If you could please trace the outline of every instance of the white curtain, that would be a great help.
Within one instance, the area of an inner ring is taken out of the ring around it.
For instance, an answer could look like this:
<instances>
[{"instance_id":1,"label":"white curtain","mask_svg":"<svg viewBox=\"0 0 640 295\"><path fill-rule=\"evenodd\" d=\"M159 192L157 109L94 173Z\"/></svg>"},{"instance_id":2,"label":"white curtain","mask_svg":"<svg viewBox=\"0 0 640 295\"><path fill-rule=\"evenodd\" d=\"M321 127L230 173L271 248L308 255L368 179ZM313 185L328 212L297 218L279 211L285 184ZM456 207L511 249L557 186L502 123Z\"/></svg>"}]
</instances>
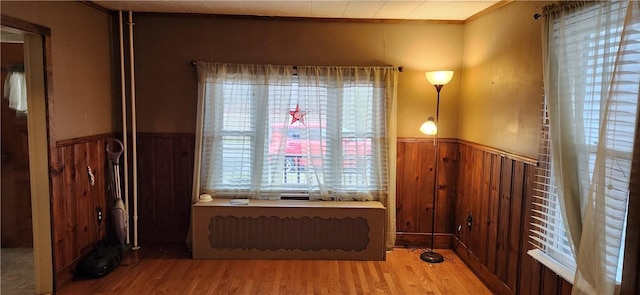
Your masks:
<instances>
[{"instance_id":1,"label":"white curtain","mask_svg":"<svg viewBox=\"0 0 640 295\"><path fill-rule=\"evenodd\" d=\"M293 98L292 93L293 66L220 64L198 62L199 92L197 133L196 170L193 178L199 182L194 188L194 198L203 193L208 193L215 197L224 197L280 199L282 191L278 186L283 177L282 169L276 169L284 166L285 157L283 151L287 137L280 134L270 136L271 128L282 128L287 126L289 107Z\"/></svg>"},{"instance_id":2,"label":"white curtain","mask_svg":"<svg viewBox=\"0 0 640 295\"><path fill-rule=\"evenodd\" d=\"M390 97L387 97L387 88L394 89L395 70L390 68L370 67L298 67L299 89L297 103L306 112L304 132L300 132L305 146L310 148L305 154L307 158L305 171L310 199L335 200L378 200L387 193L388 183L388 136L387 107ZM326 132L310 133L316 125L321 126ZM315 139L319 140L327 146L314 145ZM322 148L322 152L313 152L314 147Z\"/></svg>"},{"instance_id":3,"label":"white curtain","mask_svg":"<svg viewBox=\"0 0 640 295\"><path fill-rule=\"evenodd\" d=\"M258 199L307 198L311 200L379 200L386 206L388 215L387 234L389 248L395 243L395 197L396 89L398 70L391 67L341 67L254 65L208 63L198 62L199 91L193 203L202 192L224 198L251 198Z\"/></svg>"},{"instance_id":4,"label":"white curtain","mask_svg":"<svg viewBox=\"0 0 640 295\"><path fill-rule=\"evenodd\" d=\"M545 94L548 103L552 157L560 204L570 242L576 261L577 270L574 281L573 294L614 294L621 267L621 249L624 243L632 154L637 123L638 99L640 80L640 12L637 1L602 1L598 2L562 2L545 7L544 70Z\"/></svg>"}]
</instances>

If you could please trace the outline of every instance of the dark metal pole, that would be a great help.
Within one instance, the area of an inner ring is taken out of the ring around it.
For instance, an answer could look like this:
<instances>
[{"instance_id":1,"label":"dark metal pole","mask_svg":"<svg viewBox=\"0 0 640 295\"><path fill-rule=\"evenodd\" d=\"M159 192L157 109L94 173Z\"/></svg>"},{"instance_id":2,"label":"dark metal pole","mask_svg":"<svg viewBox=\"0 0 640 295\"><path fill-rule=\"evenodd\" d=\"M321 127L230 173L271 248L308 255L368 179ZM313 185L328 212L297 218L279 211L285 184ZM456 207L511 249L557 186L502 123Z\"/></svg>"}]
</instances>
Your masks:
<instances>
[{"instance_id":1,"label":"dark metal pole","mask_svg":"<svg viewBox=\"0 0 640 295\"><path fill-rule=\"evenodd\" d=\"M435 228L436 202L438 187L437 181L438 163L438 156L439 152L438 143L438 132L441 130L438 130L434 136L434 170L433 185L432 208L431 243L430 248L428 252L423 252L420 257L423 261L431 263L440 263L444 261L444 259L442 255L433 251L434 245ZM439 112L440 91L444 85L435 85L437 92L436 115L435 119L436 127L440 129L438 122Z\"/></svg>"}]
</instances>

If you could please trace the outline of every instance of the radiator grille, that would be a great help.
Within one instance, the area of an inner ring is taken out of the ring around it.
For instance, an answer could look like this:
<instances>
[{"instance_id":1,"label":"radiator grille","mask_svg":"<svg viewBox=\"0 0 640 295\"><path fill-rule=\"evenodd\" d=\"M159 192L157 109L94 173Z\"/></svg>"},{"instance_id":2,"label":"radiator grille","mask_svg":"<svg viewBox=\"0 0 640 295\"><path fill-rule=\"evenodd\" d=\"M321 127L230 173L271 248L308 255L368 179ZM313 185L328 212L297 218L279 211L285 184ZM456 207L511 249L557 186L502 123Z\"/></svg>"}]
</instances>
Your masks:
<instances>
[{"instance_id":1,"label":"radiator grille","mask_svg":"<svg viewBox=\"0 0 640 295\"><path fill-rule=\"evenodd\" d=\"M249 217L222 216L218 215L211 217L208 228L209 232L208 240L211 248L218 249L235 249L267 251L286 250L318 251L323 250L339 250L360 252L366 250L369 243L369 235L370 229L366 219L359 217L336 218L304 217L298 218L269 216Z\"/></svg>"}]
</instances>

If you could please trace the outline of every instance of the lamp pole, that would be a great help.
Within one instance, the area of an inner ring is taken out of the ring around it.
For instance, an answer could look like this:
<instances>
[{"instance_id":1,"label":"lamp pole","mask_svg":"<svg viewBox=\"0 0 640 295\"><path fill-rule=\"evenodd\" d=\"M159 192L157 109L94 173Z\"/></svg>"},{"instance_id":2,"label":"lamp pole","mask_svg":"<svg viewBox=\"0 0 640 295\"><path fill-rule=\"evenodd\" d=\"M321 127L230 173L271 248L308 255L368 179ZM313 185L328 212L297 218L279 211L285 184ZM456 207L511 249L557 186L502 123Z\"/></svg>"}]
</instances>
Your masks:
<instances>
[{"instance_id":1,"label":"lamp pole","mask_svg":"<svg viewBox=\"0 0 640 295\"><path fill-rule=\"evenodd\" d=\"M429 251L423 252L420 256L421 260L430 263L440 263L444 261L444 259L442 255L433 251L434 245L435 228L436 202L438 187L437 181L438 165L438 156L439 152L438 143L438 134L437 131L434 135L434 139L433 143L434 149L434 168L433 185L432 208L431 240ZM444 85L442 84L433 85L437 91L436 114L435 119L435 123L438 127L439 108L440 100L440 91Z\"/></svg>"},{"instance_id":2,"label":"lamp pole","mask_svg":"<svg viewBox=\"0 0 640 295\"><path fill-rule=\"evenodd\" d=\"M436 110L436 114L433 128L426 128L430 122L424 122L419 131L429 135L434 135L434 139L433 143L434 149L434 166L433 185L432 208L431 239L431 242L429 250L424 252L420 255L421 260L431 263L439 263L444 261L443 256L433 251L434 245L436 214L436 203L438 188L437 178L439 157L438 134L437 130L438 128L440 96L440 92L444 85L450 82L454 73L453 71L434 71L430 72L426 72L425 76L429 83L434 86L437 92Z\"/></svg>"}]
</instances>

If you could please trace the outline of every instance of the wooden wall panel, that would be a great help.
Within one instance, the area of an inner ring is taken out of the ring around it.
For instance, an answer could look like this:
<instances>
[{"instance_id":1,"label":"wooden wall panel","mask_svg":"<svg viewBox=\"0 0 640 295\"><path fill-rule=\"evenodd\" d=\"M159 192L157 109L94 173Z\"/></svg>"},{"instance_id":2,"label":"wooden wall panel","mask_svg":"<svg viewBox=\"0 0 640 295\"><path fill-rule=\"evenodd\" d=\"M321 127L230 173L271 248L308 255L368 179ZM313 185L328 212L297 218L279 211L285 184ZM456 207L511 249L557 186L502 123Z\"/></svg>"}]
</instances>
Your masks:
<instances>
[{"instance_id":1,"label":"wooden wall panel","mask_svg":"<svg viewBox=\"0 0 640 295\"><path fill-rule=\"evenodd\" d=\"M76 144L72 146L73 150L74 162L68 168L73 167L73 184L75 188L75 205L76 217L75 226L77 235L76 236L76 246L81 247L90 246L95 237L91 232L91 225L96 222L92 206L94 202L88 193L90 189L89 178L87 170L87 163L89 162L87 158L87 144ZM81 251L83 250L78 248L77 250Z\"/></svg>"},{"instance_id":2,"label":"wooden wall panel","mask_svg":"<svg viewBox=\"0 0 640 295\"><path fill-rule=\"evenodd\" d=\"M406 246L417 246L426 247L430 240L431 226L433 210L434 180L434 146L431 139L418 139L404 138L398 140L397 165L396 214L397 228L397 245ZM439 142L439 148L437 180L438 187L436 197L435 247L451 248L451 235L453 231L452 212L455 202L454 194L455 188L455 178L457 174L457 144L446 139Z\"/></svg>"},{"instance_id":3,"label":"wooden wall panel","mask_svg":"<svg viewBox=\"0 0 640 295\"><path fill-rule=\"evenodd\" d=\"M63 284L71 279L74 266L84 254L88 253L96 242L112 234L109 209L110 202L107 190L108 173L105 152L105 144L110 135L105 134L56 142L53 153L51 170L52 188L51 202L52 218L53 251L54 269L58 286ZM98 224L98 206L102 211L103 220ZM89 166L94 176L94 184L90 185Z\"/></svg>"},{"instance_id":4,"label":"wooden wall panel","mask_svg":"<svg viewBox=\"0 0 640 295\"><path fill-rule=\"evenodd\" d=\"M195 138L190 136L188 137L180 137L176 140L173 141L173 156L174 158L172 171L174 171L173 176L174 184L172 188L173 190L173 203L176 208L175 215L177 227L181 229L188 228L190 223L191 202L184 202L184 196L191 196L192 192L194 161Z\"/></svg>"},{"instance_id":5,"label":"wooden wall panel","mask_svg":"<svg viewBox=\"0 0 640 295\"><path fill-rule=\"evenodd\" d=\"M498 224L497 220L499 212L499 191L502 176L501 172L502 162L502 158L492 155L490 178L490 185L491 189L489 193L489 210L487 218L488 233L487 242L487 265L492 273L496 273L496 252L497 246Z\"/></svg>"},{"instance_id":6,"label":"wooden wall panel","mask_svg":"<svg viewBox=\"0 0 640 295\"><path fill-rule=\"evenodd\" d=\"M497 220L494 220L498 225L495 268L497 274L501 281L506 283L506 279L508 271L507 267L508 263L507 259L509 255L507 247L509 234L520 234L520 229L514 229L517 231L513 233L510 232L510 218L511 187L514 182L523 181L523 180L512 179L512 168L513 160L503 158L501 170L501 182L499 198Z\"/></svg>"},{"instance_id":7,"label":"wooden wall panel","mask_svg":"<svg viewBox=\"0 0 640 295\"><path fill-rule=\"evenodd\" d=\"M75 226L73 223L76 219L75 211L72 206L75 205L65 196L73 196L75 187L73 186L71 174L74 169L64 169L64 167L73 167L73 148L56 148L57 166L54 173L52 173L52 216L56 217L52 223L53 246L54 256L53 255L54 268L57 272L74 260Z\"/></svg>"},{"instance_id":8,"label":"wooden wall panel","mask_svg":"<svg viewBox=\"0 0 640 295\"><path fill-rule=\"evenodd\" d=\"M414 178L415 182L410 185L418 188L418 192L414 192L414 196L420 196L417 198L417 205L413 209L417 221L414 227L407 227L407 231L418 232L431 232L432 219L432 215L436 213L436 208L433 207L433 198L437 196L437 190L434 197L434 176L436 172L434 163L435 155L435 150L432 143L418 143L417 155L411 157L412 163L417 169L417 173Z\"/></svg>"},{"instance_id":9,"label":"wooden wall panel","mask_svg":"<svg viewBox=\"0 0 640 295\"><path fill-rule=\"evenodd\" d=\"M531 248L529 241L528 234L522 234L520 237L520 265L518 283L515 293L523 295L535 294L532 289L536 287L531 285L532 281L537 282L537 277L533 277L538 273L532 268L536 267L540 267L540 264L534 261L533 258L525 252ZM524 201L522 218L523 222L522 229L523 227L523 233L528 233L530 229L529 219L531 221L531 211L533 206L532 202L534 173L536 168L532 167L525 174L525 188L523 189L524 193Z\"/></svg>"},{"instance_id":10,"label":"wooden wall panel","mask_svg":"<svg viewBox=\"0 0 640 295\"><path fill-rule=\"evenodd\" d=\"M466 169L471 169L466 173L467 177L463 180L467 185L463 192L463 196L460 203L456 203L454 207L454 218L460 230L457 236L458 240L466 240L469 246L474 249L479 253L483 253L480 249L485 242L478 239L478 235L471 235L471 231L482 228L476 225L481 219L479 213L482 206L482 200L478 199L476 203L473 197L479 195L482 188L482 182L483 178L482 171L478 169L484 166L475 162L479 161L482 162L485 160L481 157L472 157L470 161L467 161ZM468 220L470 216L472 221L470 227ZM462 186L456 184L456 191ZM455 178L460 182L459 175ZM474 256L480 255L473 252ZM459 200L458 195L455 200Z\"/></svg>"},{"instance_id":11,"label":"wooden wall panel","mask_svg":"<svg viewBox=\"0 0 640 295\"><path fill-rule=\"evenodd\" d=\"M421 198L415 197L423 195L423 190L426 185L421 185L422 182L427 182L428 175L421 176L422 155L433 154L433 152L427 149L429 145L425 143L420 143L404 144L398 143L397 150L397 171L399 171L402 182L398 181L397 188L397 200L396 204L397 216L397 232L418 232L418 224L419 220L424 219L424 214L420 214L419 206Z\"/></svg>"},{"instance_id":12,"label":"wooden wall panel","mask_svg":"<svg viewBox=\"0 0 640 295\"><path fill-rule=\"evenodd\" d=\"M558 280L559 279L557 275L551 271L545 268L543 268L542 273L541 289L541 294L558 294L560 293Z\"/></svg>"},{"instance_id":13,"label":"wooden wall panel","mask_svg":"<svg viewBox=\"0 0 640 295\"><path fill-rule=\"evenodd\" d=\"M191 194L193 174L194 149L195 139L194 134L176 134L144 133L138 135L138 202L139 244L180 244L185 243L190 220Z\"/></svg>"},{"instance_id":14,"label":"wooden wall panel","mask_svg":"<svg viewBox=\"0 0 640 295\"><path fill-rule=\"evenodd\" d=\"M448 142L443 139L439 145L440 151L439 149L437 180L438 187L436 205L436 233L453 233L454 231L455 223L450 214L455 206L455 193L456 185L455 181L458 171L458 162L457 158L458 152L458 145L453 142Z\"/></svg>"},{"instance_id":15,"label":"wooden wall panel","mask_svg":"<svg viewBox=\"0 0 640 295\"><path fill-rule=\"evenodd\" d=\"M471 228L467 227L465 221L457 237L461 246L455 252L476 273L491 290L497 294L565 294L571 290L571 284L567 282L547 268L531 258L526 252L531 249L528 240L529 225L532 196L532 177L536 167L529 161L471 143L460 141L458 148L458 157L459 167L457 179L455 214L454 221L464 221L471 212L473 223Z\"/></svg>"},{"instance_id":16,"label":"wooden wall panel","mask_svg":"<svg viewBox=\"0 0 640 295\"><path fill-rule=\"evenodd\" d=\"M451 212L452 218L455 221L462 223L462 220L460 219L468 213L468 199L467 195L471 194L466 189L470 187L471 178L467 176L473 175L470 173L461 174L458 176L457 180L459 183L463 183L466 185L457 185L457 189L455 199L455 204L454 208L455 212ZM471 156L466 158L459 158L458 162L459 166L459 171L471 169L469 168L473 166L469 163ZM462 229L458 234L460 240L468 241L468 231ZM458 149L460 154L466 154L468 147L464 146L459 146ZM466 227L466 221L462 226ZM461 176L466 176L460 179L459 177Z\"/></svg>"},{"instance_id":17,"label":"wooden wall panel","mask_svg":"<svg viewBox=\"0 0 640 295\"><path fill-rule=\"evenodd\" d=\"M524 207L524 189L527 179L525 176L526 169L534 167L514 160L512 179L523 180L513 182L511 189L511 195L509 229L509 236L507 248L508 255L507 260L508 261L506 283L511 290L517 290L517 285L519 277L520 255L522 247L521 241L521 237L529 234L522 226L522 222Z\"/></svg>"},{"instance_id":18,"label":"wooden wall panel","mask_svg":"<svg viewBox=\"0 0 640 295\"><path fill-rule=\"evenodd\" d=\"M479 233L480 237L488 237L490 226L490 208L491 182L493 158L490 153L484 153L482 175L482 186L481 195L484 196L480 201L480 209L477 216L474 221L475 221L474 226L479 229ZM487 255L489 247L487 241L482 241L479 245L476 255L482 264L488 265L487 259L488 259Z\"/></svg>"},{"instance_id":19,"label":"wooden wall panel","mask_svg":"<svg viewBox=\"0 0 640 295\"><path fill-rule=\"evenodd\" d=\"M530 293L528 294L534 295L541 294L542 289L542 285L544 284L542 273L545 268L542 264L536 262L533 258L530 257L527 259L531 261L530 267L531 265L531 276L529 280L523 280L523 283L527 285L522 289L529 289Z\"/></svg>"}]
</instances>

